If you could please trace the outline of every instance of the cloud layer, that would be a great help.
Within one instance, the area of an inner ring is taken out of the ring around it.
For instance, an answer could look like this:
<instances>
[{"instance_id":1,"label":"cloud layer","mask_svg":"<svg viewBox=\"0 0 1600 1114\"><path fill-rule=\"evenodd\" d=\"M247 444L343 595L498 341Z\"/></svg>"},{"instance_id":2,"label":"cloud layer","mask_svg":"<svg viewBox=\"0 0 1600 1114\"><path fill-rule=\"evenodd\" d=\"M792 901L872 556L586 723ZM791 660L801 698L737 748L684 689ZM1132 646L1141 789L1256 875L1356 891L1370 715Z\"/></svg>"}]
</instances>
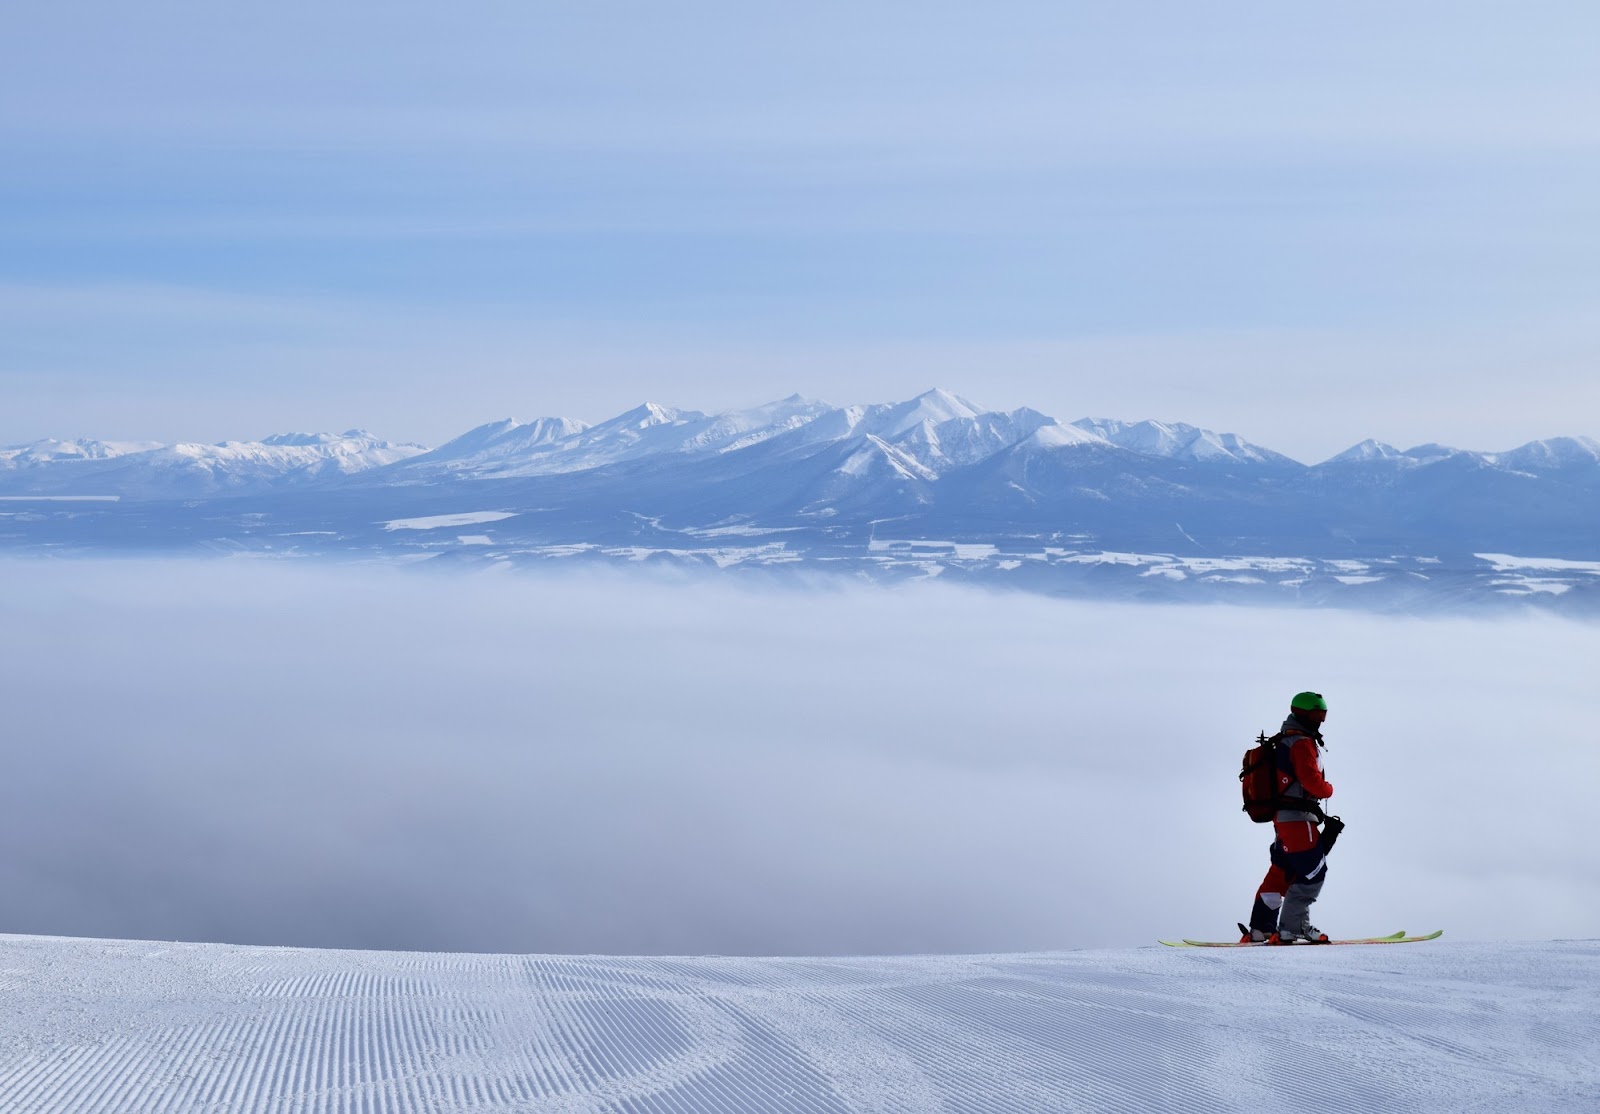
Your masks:
<instances>
[{"instance_id":1,"label":"cloud layer","mask_svg":"<svg viewBox=\"0 0 1600 1114\"><path fill-rule=\"evenodd\" d=\"M1312 686L1330 696L1328 769L1349 829L1337 852L1318 923L1338 932L1444 928L1468 938L1591 935L1600 903L1600 870L1585 851L1583 809L1555 800L1555 786L1591 784L1600 764L1584 735L1600 629L1568 623L1392 620L1343 614L1089 605L925 587L756 593L723 584L619 578L442 577L378 568L239 562L7 563L0 578L1 663L10 743L0 802L7 931L349 947L637 953L815 953L1009 950L1145 943L1158 936L1226 934L1243 915L1265 864L1266 833L1238 812L1235 769L1249 738L1277 723L1289 693Z\"/></svg>"}]
</instances>

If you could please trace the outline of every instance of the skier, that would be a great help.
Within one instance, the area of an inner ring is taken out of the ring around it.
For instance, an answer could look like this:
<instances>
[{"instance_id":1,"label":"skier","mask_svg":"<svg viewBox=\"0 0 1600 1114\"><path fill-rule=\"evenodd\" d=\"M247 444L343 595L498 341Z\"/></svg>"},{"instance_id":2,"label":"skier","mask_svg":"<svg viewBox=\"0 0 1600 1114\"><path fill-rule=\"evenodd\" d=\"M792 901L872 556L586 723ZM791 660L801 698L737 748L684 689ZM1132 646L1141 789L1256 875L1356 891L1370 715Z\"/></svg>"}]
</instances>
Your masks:
<instances>
[{"instance_id":1,"label":"skier","mask_svg":"<svg viewBox=\"0 0 1600 1114\"><path fill-rule=\"evenodd\" d=\"M1319 895L1327 875L1326 854L1345 825L1336 817L1326 817L1317 803L1333 795L1333 786L1324 778L1319 751L1324 746L1320 729L1327 716L1327 703L1320 693L1307 691L1294 695L1276 752L1278 796L1306 800L1306 808L1281 807L1274 817L1276 837L1270 849L1271 865L1255 897L1248 927L1241 924L1242 942L1325 943L1329 937L1311 924L1308 911Z\"/></svg>"}]
</instances>

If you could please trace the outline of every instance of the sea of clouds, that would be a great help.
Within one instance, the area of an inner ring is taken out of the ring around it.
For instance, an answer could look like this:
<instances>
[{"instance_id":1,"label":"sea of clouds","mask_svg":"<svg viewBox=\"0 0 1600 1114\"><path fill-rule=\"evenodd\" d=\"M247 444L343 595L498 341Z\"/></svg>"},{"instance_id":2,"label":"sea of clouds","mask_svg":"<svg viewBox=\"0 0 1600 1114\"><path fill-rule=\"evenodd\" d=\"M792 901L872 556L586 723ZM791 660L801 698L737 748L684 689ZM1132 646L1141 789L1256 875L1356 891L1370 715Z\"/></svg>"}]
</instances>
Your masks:
<instances>
[{"instance_id":1,"label":"sea of clouds","mask_svg":"<svg viewBox=\"0 0 1600 1114\"><path fill-rule=\"evenodd\" d=\"M1327 694L1331 807L1348 821L1315 920L1337 934L1444 928L1460 939L1594 936L1600 923L1600 864L1587 839L1589 796L1600 775L1592 725L1600 627L1550 618L1423 620L1327 611L1101 605L921 584L892 589L835 582L803 590L621 575L432 574L412 569L249 560L0 562L0 691L5 727L0 795L0 931L340 947L603 953L837 954L1054 949L1151 943L1157 937L1229 938L1262 875L1270 833L1240 813L1236 769L1256 731L1277 727L1291 693L1311 687Z\"/></svg>"}]
</instances>

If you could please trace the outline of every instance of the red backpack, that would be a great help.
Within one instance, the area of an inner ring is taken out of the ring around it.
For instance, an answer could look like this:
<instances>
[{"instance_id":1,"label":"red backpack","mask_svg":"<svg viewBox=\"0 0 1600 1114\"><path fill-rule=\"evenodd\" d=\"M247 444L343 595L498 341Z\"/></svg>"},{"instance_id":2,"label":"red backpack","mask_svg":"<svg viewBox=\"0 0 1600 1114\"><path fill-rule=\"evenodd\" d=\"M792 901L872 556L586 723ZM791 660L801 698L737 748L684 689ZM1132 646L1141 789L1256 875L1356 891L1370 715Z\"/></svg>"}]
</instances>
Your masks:
<instances>
[{"instance_id":1,"label":"red backpack","mask_svg":"<svg viewBox=\"0 0 1600 1114\"><path fill-rule=\"evenodd\" d=\"M1279 795L1277 749L1286 736L1281 732L1269 738L1261 731L1254 747L1245 752L1239 779L1241 783L1244 810L1255 823L1272 822L1281 808L1313 814L1320 822L1327 819L1317 799L1306 797L1285 798Z\"/></svg>"},{"instance_id":2,"label":"red backpack","mask_svg":"<svg viewBox=\"0 0 1600 1114\"><path fill-rule=\"evenodd\" d=\"M1276 749L1283 736L1281 732L1269 738L1261 731L1255 746L1245 752L1239 777L1242 789L1243 807L1253 822L1262 823L1273 821L1280 807L1280 799L1277 781L1277 766Z\"/></svg>"}]
</instances>

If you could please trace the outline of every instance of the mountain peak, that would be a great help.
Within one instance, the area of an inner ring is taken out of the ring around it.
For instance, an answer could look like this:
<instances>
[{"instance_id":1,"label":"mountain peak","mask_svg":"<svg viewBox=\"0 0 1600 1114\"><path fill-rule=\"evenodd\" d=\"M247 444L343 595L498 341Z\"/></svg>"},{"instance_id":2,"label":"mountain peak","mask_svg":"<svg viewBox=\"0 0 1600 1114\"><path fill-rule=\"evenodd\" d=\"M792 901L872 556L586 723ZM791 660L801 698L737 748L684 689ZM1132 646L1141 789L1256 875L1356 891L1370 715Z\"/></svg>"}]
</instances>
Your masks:
<instances>
[{"instance_id":1,"label":"mountain peak","mask_svg":"<svg viewBox=\"0 0 1600 1114\"><path fill-rule=\"evenodd\" d=\"M1095 434L1118 447L1151 456L1205 463L1229 461L1254 464L1283 462L1288 460L1280 454L1253 444L1231 433L1221 434L1184 423L1170 423L1153 420L1130 422L1113 419L1082 419L1072 425Z\"/></svg>"},{"instance_id":2,"label":"mountain peak","mask_svg":"<svg viewBox=\"0 0 1600 1114\"><path fill-rule=\"evenodd\" d=\"M1396 460L1402 457L1400 451L1390 444L1369 438L1329 459L1326 463L1366 463L1384 460Z\"/></svg>"},{"instance_id":3,"label":"mountain peak","mask_svg":"<svg viewBox=\"0 0 1600 1114\"><path fill-rule=\"evenodd\" d=\"M950 392L940 389L932 389L905 402L859 408L851 407L847 413L859 413L859 419L865 431L887 439L892 440L924 423L936 426L949 421L978 418L984 411Z\"/></svg>"},{"instance_id":4,"label":"mountain peak","mask_svg":"<svg viewBox=\"0 0 1600 1114\"><path fill-rule=\"evenodd\" d=\"M379 445L379 440L365 430L352 429L341 433L312 433L290 432L270 435L260 440L260 444L275 446L303 447L328 445L346 441L357 441Z\"/></svg>"},{"instance_id":5,"label":"mountain peak","mask_svg":"<svg viewBox=\"0 0 1600 1114\"><path fill-rule=\"evenodd\" d=\"M920 401L937 402L953 406L977 410L974 405L962 397L947 389L939 387L929 389L914 397L913 401Z\"/></svg>"},{"instance_id":6,"label":"mountain peak","mask_svg":"<svg viewBox=\"0 0 1600 1114\"><path fill-rule=\"evenodd\" d=\"M1041 448L1054 448L1081 445L1106 445L1110 443L1107 439L1091 429L1087 429L1077 424L1062 424L1057 422L1040 426L1029 435L1022 443Z\"/></svg>"},{"instance_id":7,"label":"mountain peak","mask_svg":"<svg viewBox=\"0 0 1600 1114\"><path fill-rule=\"evenodd\" d=\"M682 411L656 403L648 401L601 425L626 425L641 429L654 426L674 424L687 418L699 418L705 416L697 412Z\"/></svg>"},{"instance_id":8,"label":"mountain peak","mask_svg":"<svg viewBox=\"0 0 1600 1114\"><path fill-rule=\"evenodd\" d=\"M1556 437L1530 442L1508 452L1492 454L1492 458L1497 464L1517 470L1534 472L1593 466L1600 462L1600 442L1586 437Z\"/></svg>"},{"instance_id":9,"label":"mountain peak","mask_svg":"<svg viewBox=\"0 0 1600 1114\"><path fill-rule=\"evenodd\" d=\"M452 439L434 450L432 456L447 456L462 455L482 448L499 440L522 426L521 422L511 417L479 425Z\"/></svg>"},{"instance_id":10,"label":"mountain peak","mask_svg":"<svg viewBox=\"0 0 1600 1114\"><path fill-rule=\"evenodd\" d=\"M132 454L152 451L164 447L162 443L153 441L120 441L112 442L88 439L64 441L52 438L46 438L25 444L0 448L0 462L11 462L15 464L38 464L79 460L105 460Z\"/></svg>"},{"instance_id":11,"label":"mountain peak","mask_svg":"<svg viewBox=\"0 0 1600 1114\"><path fill-rule=\"evenodd\" d=\"M942 388L933 388L913 398L908 404L938 421L953 418L973 418L984 412L981 408L954 393Z\"/></svg>"}]
</instances>

